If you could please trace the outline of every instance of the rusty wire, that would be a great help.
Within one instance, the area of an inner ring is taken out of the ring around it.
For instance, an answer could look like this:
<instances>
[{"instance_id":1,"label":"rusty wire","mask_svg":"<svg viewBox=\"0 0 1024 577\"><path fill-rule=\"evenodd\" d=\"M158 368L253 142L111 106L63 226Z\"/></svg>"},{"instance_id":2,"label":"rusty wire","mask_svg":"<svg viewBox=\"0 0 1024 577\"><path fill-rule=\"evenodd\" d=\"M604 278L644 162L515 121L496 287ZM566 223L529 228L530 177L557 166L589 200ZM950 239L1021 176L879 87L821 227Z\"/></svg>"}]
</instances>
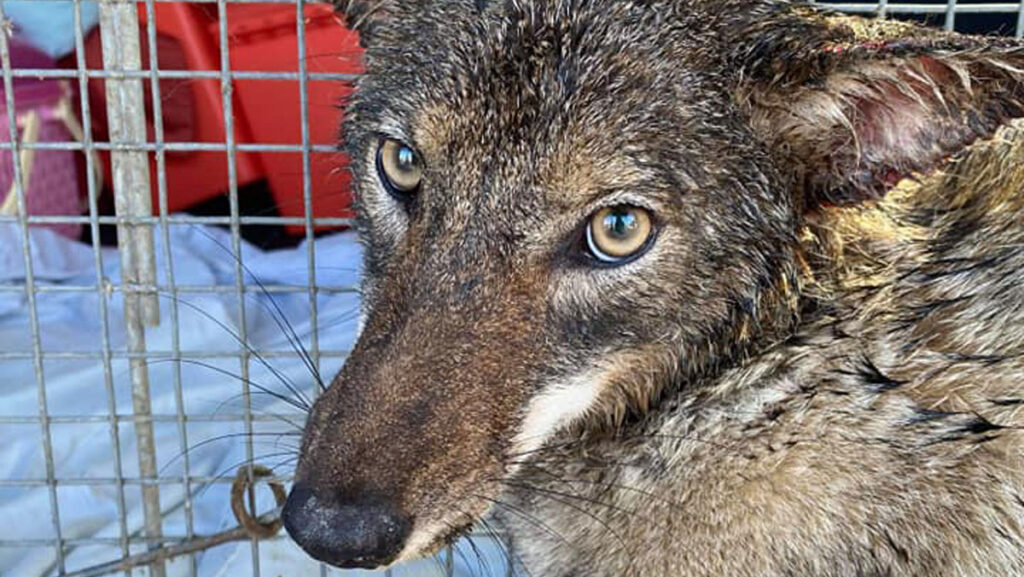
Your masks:
<instances>
[{"instance_id":1,"label":"rusty wire","mask_svg":"<svg viewBox=\"0 0 1024 577\"><path fill-rule=\"evenodd\" d=\"M164 562L180 556L197 553L230 542L272 538L280 531L282 524L280 513L286 498L286 492L282 483L270 480L266 481L273 494L276 505L275 509L257 516L250 512L245 505L245 497L251 487L249 481L250 475L254 482L272 477L272 471L266 467L258 465L240 467L231 485L230 494L231 509L238 523L237 527L207 536L198 536L176 544L163 546L113 561L65 574L65 577L98 577Z\"/></svg>"}]
</instances>

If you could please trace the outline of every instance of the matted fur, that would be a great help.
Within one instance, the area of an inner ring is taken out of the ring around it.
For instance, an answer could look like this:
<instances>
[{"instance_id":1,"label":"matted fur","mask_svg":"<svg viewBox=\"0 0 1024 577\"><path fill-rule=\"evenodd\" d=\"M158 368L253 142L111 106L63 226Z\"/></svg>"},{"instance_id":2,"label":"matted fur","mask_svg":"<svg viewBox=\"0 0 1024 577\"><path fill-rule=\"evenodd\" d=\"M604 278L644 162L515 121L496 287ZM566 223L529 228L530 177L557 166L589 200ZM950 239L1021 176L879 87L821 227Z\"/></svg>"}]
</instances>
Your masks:
<instances>
[{"instance_id":1,"label":"matted fur","mask_svg":"<svg viewBox=\"0 0 1024 577\"><path fill-rule=\"evenodd\" d=\"M392 504L413 526L399 560L435 551L492 511L510 533L525 573L534 577L847 576L1024 576L1024 180L1024 128L1012 123L1024 114L1024 53L1017 43L829 14L800 3L770 0L351 0L340 7L366 46L366 70L348 112L344 141L353 161L360 224L367 247L364 330L346 366L315 406L306 430L296 479L328 505L371 497ZM643 207L653 213L658 234L645 255L620 267L599 267L584 257L579 232L597 208L623 204ZM388 196L378 180L373 157L381 137L401 140L416 148L424 162L424 185L405 201Z\"/></svg>"}]
</instances>

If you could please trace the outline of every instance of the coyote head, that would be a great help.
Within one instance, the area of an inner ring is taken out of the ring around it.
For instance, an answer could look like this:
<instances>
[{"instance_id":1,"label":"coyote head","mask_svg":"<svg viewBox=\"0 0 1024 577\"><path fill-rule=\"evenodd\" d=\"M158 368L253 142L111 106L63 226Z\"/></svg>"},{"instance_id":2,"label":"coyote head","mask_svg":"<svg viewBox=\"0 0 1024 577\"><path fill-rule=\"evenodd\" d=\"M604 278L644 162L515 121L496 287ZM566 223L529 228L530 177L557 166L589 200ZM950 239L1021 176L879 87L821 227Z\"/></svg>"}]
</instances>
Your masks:
<instances>
[{"instance_id":1,"label":"coyote head","mask_svg":"<svg viewBox=\"0 0 1024 577\"><path fill-rule=\"evenodd\" d=\"M928 168L1021 111L1020 53L1006 45L896 24L830 16L796 3L767 0L353 0L340 7L365 47L365 70L348 110L344 144L352 160L361 234L366 246L363 330L351 356L309 416L295 483L283 516L289 532L313 557L344 567L374 567L429 553L481 519L520 463L565 429L597 426L652 410L662 389L690 387L790 333L798 320L803 262L798 237L807 216L823 205L860 202L878 196L903 176Z\"/></svg>"}]
</instances>

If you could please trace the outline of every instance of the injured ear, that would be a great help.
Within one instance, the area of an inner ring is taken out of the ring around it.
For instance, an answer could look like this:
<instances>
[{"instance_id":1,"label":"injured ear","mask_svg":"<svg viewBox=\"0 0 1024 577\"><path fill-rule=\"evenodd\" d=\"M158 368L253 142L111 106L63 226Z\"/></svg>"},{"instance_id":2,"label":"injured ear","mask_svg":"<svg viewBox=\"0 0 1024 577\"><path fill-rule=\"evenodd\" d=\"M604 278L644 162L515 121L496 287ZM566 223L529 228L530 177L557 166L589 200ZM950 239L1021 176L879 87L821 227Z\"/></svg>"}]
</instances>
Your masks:
<instances>
[{"instance_id":1,"label":"injured ear","mask_svg":"<svg viewBox=\"0 0 1024 577\"><path fill-rule=\"evenodd\" d=\"M903 178L932 169L979 138L989 137L1008 120L1024 115L1024 51L1019 47L978 45L975 39L967 40L951 34L937 38L863 38L852 24L866 22L855 18L821 19L823 40L813 46L803 45L802 56L813 60L800 73L800 62L779 65L771 77L748 74L738 94L739 103L746 109L755 132L771 146L781 164L789 170L805 211L824 204L846 204L879 197ZM798 83L786 77L787 72L799 74ZM848 21L846 33L835 21ZM781 57L793 59L791 47Z\"/></svg>"}]
</instances>

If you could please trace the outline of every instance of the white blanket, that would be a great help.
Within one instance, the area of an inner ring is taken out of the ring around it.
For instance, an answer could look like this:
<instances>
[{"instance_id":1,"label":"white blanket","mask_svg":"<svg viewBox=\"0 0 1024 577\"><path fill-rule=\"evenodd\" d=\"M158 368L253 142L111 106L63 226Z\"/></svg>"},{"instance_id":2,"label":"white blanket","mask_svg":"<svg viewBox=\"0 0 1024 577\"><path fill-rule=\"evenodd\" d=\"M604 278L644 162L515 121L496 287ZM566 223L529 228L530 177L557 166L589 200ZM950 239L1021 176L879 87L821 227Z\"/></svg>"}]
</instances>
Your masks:
<instances>
[{"instance_id":1,"label":"white blanket","mask_svg":"<svg viewBox=\"0 0 1024 577\"><path fill-rule=\"evenodd\" d=\"M104 363L98 359L47 359L44 363L47 413L52 417L94 417L94 422L55 422L50 427L62 538L118 538L121 533L118 510L120 493L116 484L112 429L106 421L110 400ZM182 478L185 447L191 476L230 476L247 457L245 437L242 422L200 420L186 424L188 444L183 447L177 421L160 421L154 425L160 478ZM55 552L52 547L7 547L3 541L54 539L49 490L44 486L8 486L0 489L0 577L28 577L55 574ZM37 304L42 349L46 352L100 353L103 341L98 292L39 292ZM240 322L237 296L229 292L215 293L181 293L179 299L180 348L186 352L237 351ZM177 226L170 233L175 280L179 286L213 285L234 287L235 269L229 234L220 229ZM220 417L242 414L243 402L239 358L228 355L180 365L184 414ZM248 345L257 350L288 351L291 347L276 315L275 303L308 348L310 344L309 295L305 292L267 295L257 292L247 296L245 304ZM30 231L36 283L48 286L89 286L97 284L93 249L40 229ZM40 423L0 424L0 480L46 479ZM353 233L343 233L316 240L317 285L328 290L356 286L361 252ZM0 358L0 417L39 417L40 400L33 360ZM356 324L358 299L353 291L327 291L318 296L320 348L325 351L344 351L351 347ZM245 244L242 262L265 285L304 285L307 281L307 246L266 253ZM194 531L202 536L236 525L229 507L227 482L192 486ZM0 292L0 354L34 350L25 292ZM298 356L266 359L273 371L254 358L250 364L250 381L282 394L291 395L281 380L292 382L308 397L314 381ZM319 575L316 565L284 536L259 544L260 574L271 576ZM246 577L253 574L252 546L247 542L221 546L196 556L199 576ZM456 575L504 575L504 558L494 543L476 539L482 561L464 541L455 555ZM259 435L253 439L255 461L278 469L282 477L291 473L298 436ZM176 415L179 409L172 361L156 360L149 364L153 414ZM20 228L0 224L0 286L25 284ZM184 484L160 484L165 535L185 535ZM114 545L70 545L64 566L70 571L120 558L120 546ZM162 324L147 331L147 349L156 352L172 351L171 295L160 295ZM131 382L126 358L113 359L111 379L118 414L131 415ZM131 421L122 421L119 432L122 477L138 479L135 433ZM126 351L121 293L110 291L107 295L110 349ZM254 389L251 403L256 415L284 414L301 426L302 418L296 408ZM128 533L138 535L142 529L141 485L129 482L123 489ZM120 284L119 258L115 249L102 250L103 283ZM427 560L394 570L394 575L444 575L437 560ZM280 420L254 423L257 433L295 432L295 428ZM190 575L190 564L184 559L168 564L169 576ZM341 358L325 357L321 364L326 380L339 368ZM162 284L165 270L163 242L157 231L157 266ZM259 502L262 510L272 508L268 491ZM58 481L97 478L98 484ZM370 574L358 571L338 571L346 575Z\"/></svg>"}]
</instances>

